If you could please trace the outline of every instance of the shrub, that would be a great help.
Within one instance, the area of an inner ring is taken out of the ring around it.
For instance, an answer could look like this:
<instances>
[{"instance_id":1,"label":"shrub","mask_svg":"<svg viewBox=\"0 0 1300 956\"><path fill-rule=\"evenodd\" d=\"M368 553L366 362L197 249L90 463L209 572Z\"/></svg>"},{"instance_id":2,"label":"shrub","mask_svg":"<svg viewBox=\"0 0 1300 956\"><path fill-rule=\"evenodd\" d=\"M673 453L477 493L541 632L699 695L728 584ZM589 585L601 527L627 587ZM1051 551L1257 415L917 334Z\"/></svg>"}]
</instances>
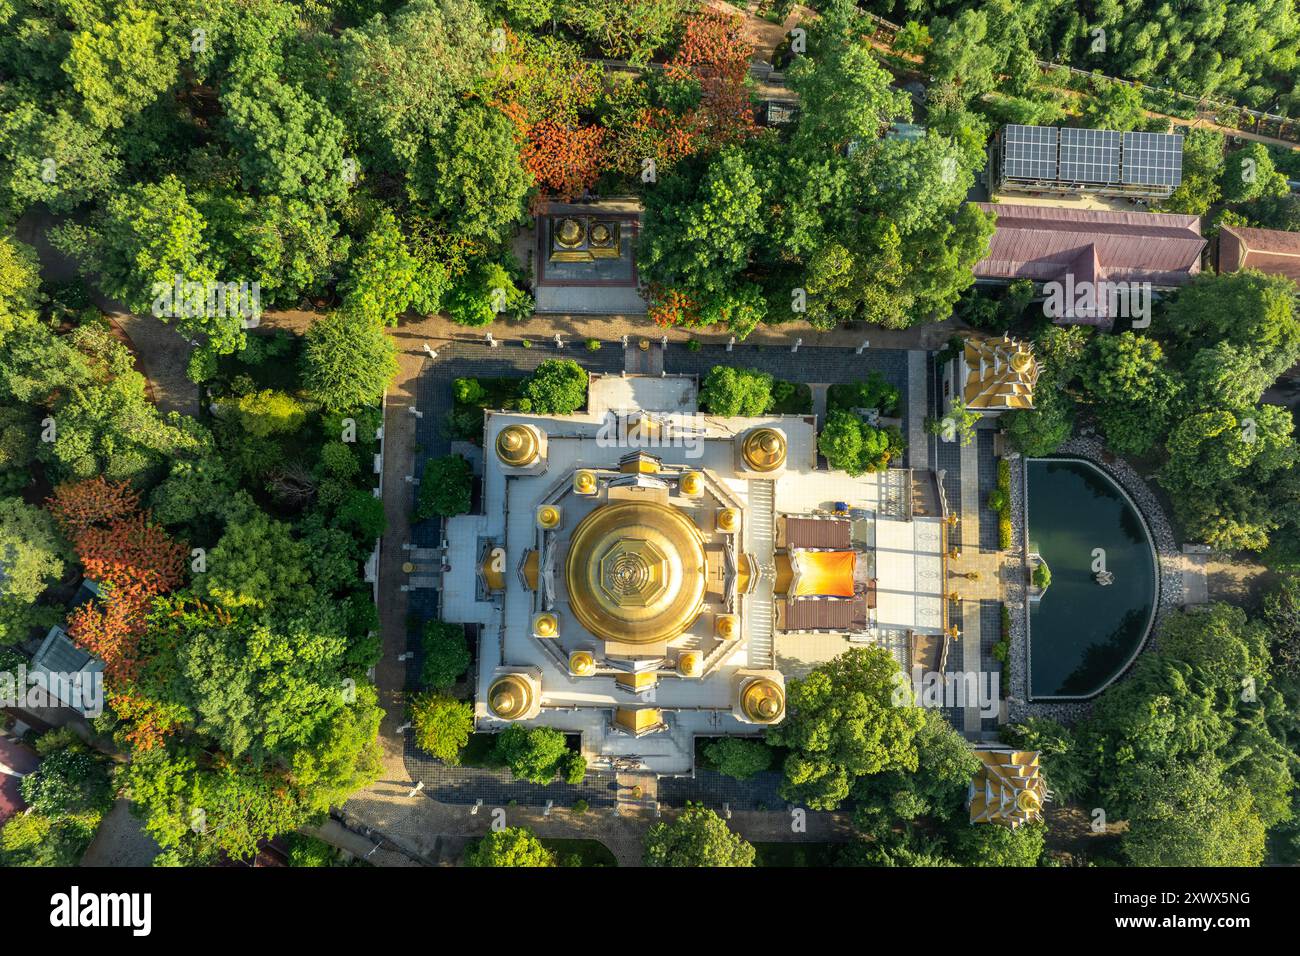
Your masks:
<instances>
[{"instance_id":1,"label":"shrub","mask_svg":"<svg viewBox=\"0 0 1300 956\"><path fill-rule=\"evenodd\" d=\"M705 756L722 774L739 779L748 779L766 770L771 766L773 754L771 748L761 741L730 737L725 737L706 745L704 749Z\"/></svg>"},{"instance_id":2,"label":"shrub","mask_svg":"<svg viewBox=\"0 0 1300 956\"><path fill-rule=\"evenodd\" d=\"M580 753L575 751L571 751L560 761L560 773L565 782L572 785L577 785L582 783L586 776L587 764L586 758Z\"/></svg>"},{"instance_id":3,"label":"shrub","mask_svg":"<svg viewBox=\"0 0 1300 956\"><path fill-rule=\"evenodd\" d=\"M187 363L186 374L188 379L195 384L201 384L211 380L216 376L218 369L217 356L213 350L206 348L196 348L191 354Z\"/></svg>"},{"instance_id":4,"label":"shrub","mask_svg":"<svg viewBox=\"0 0 1300 956\"><path fill-rule=\"evenodd\" d=\"M1045 561L1041 561L1034 569L1032 576L1032 582L1034 586L1044 591L1050 586L1051 580L1051 574L1050 569Z\"/></svg>"},{"instance_id":5,"label":"shrub","mask_svg":"<svg viewBox=\"0 0 1300 956\"><path fill-rule=\"evenodd\" d=\"M699 394L700 403L712 414L723 416L739 416L754 417L764 415L772 408L774 380L770 374L752 369L740 369L729 366L715 366L708 373Z\"/></svg>"},{"instance_id":6,"label":"shrub","mask_svg":"<svg viewBox=\"0 0 1300 956\"><path fill-rule=\"evenodd\" d=\"M468 512L472 502L472 472L470 464L462 455L448 455L426 461L420 484L414 517L417 522L435 517L447 517Z\"/></svg>"},{"instance_id":7,"label":"shrub","mask_svg":"<svg viewBox=\"0 0 1300 956\"><path fill-rule=\"evenodd\" d=\"M487 397L487 391L476 378L456 378L453 383L453 393L456 402L480 407Z\"/></svg>"},{"instance_id":8,"label":"shrub","mask_svg":"<svg viewBox=\"0 0 1300 956\"><path fill-rule=\"evenodd\" d=\"M355 453L348 445L342 442L328 442L321 448L321 466L326 475L341 479L349 479L355 476L361 468Z\"/></svg>"},{"instance_id":9,"label":"shrub","mask_svg":"<svg viewBox=\"0 0 1300 956\"><path fill-rule=\"evenodd\" d=\"M544 846L533 832L523 827L508 827L499 831L493 831L469 846L463 859L464 865L470 867L553 867L557 865L556 855Z\"/></svg>"},{"instance_id":10,"label":"shrub","mask_svg":"<svg viewBox=\"0 0 1300 956\"><path fill-rule=\"evenodd\" d=\"M423 634L423 662L421 674L421 684L436 690L443 690L455 684L470 666L471 657L463 625L431 620L425 626Z\"/></svg>"},{"instance_id":11,"label":"shrub","mask_svg":"<svg viewBox=\"0 0 1300 956\"><path fill-rule=\"evenodd\" d=\"M586 812L589 808L589 802L583 798L579 798L573 802L572 808L573 812L581 814Z\"/></svg>"},{"instance_id":12,"label":"shrub","mask_svg":"<svg viewBox=\"0 0 1300 956\"><path fill-rule=\"evenodd\" d=\"M702 342L697 339L690 339L685 346L688 351L697 352L702 349Z\"/></svg>"},{"instance_id":13,"label":"shrub","mask_svg":"<svg viewBox=\"0 0 1300 956\"><path fill-rule=\"evenodd\" d=\"M535 414L550 415L572 414L582 408L586 404L588 381L588 373L572 359L549 359L542 362L525 380L520 390L521 399L527 401L528 406L520 405Z\"/></svg>"},{"instance_id":14,"label":"shrub","mask_svg":"<svg viewBox=\"0 0 1300 956\"><path fill-rule=\"evenodd\" d=\"M296 868L303 867L331 867L337 859L334 847L319 838L296 832L285 835L289 848L289 865Z\"/></svg>"},{"instance_id":15,"label":"shrub","mask_svg":"<svg viewBox=\"0 0 1300 956\"><path fill-rule=\"evenodd\" d=\"M585 344L588 351L593 352L599 351L601 348L601 342L595 338L588 338Z\"/></svg>"},{"instance_id":16,"label":"shrub","mask_svg":"<svg viewBox=\"0 0 1300 956\"><path fill-rule=\"evenodd\" d=\"M303 403L285 392L268 389L241 396L233 402L222 403L234 410L240 426L250 435L261 438L297 431L306 421L307 410Z\"/></svg>"}]
</instances>

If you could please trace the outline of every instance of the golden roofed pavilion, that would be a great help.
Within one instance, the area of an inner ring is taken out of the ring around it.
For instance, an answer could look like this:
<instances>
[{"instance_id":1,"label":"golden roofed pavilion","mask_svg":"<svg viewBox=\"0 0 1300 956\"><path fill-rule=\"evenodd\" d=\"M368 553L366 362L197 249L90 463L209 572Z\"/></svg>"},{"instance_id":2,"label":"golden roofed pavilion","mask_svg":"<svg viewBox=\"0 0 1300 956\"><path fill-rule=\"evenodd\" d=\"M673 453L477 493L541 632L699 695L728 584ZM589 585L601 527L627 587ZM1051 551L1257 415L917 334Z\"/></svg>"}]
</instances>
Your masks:
<instances>
[{"instance_id":1,"label":"golden roofed pavilion","mask_svg":"<svg viewBox=\"0 0 1300 956\"><path fill-rule=\"evenodd\" d=\"M1034 408L1034 389L1039 373L1039 367L1030 345L1004 335L1000 338L967 337L960 359L960 396L968 410L995 413L1008 410Z\"/></svg>"},{"instance_id":2,"label":"golden roofed pavilion","mask_svg":"<svg viewBox=\"0 0 1300 956\"><path fill-rule=\"evenodd\" d=\"M1046 784L1039 767L1039 752L976 749L975 754L982 763L969 788L968 798L971 823L997 823L1014 828L1024 823L1042 821L1042 807L1047 798Z\"/></svg>"}]
</instances>

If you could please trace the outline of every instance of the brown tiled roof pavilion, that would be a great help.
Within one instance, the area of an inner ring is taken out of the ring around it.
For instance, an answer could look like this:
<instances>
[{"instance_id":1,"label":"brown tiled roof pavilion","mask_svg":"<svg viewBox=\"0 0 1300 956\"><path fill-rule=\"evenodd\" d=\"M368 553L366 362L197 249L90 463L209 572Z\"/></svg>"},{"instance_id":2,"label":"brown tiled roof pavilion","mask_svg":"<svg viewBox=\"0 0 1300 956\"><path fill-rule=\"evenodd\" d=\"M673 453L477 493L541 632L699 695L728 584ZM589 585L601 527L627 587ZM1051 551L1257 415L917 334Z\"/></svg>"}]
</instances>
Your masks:
<instances>
[{"instance_id":1,"label":"brown tiled roof pavilion","mask_svg":"<svg viewBox=\"0 0 1300 956\"><path fill-rule=\"evenodd\" d=\"M997 224L988 255L974 267L977 278L1017 279L1026 278L1039 282L1059 280L1067 273L1074 274L1076 281L1149 282L1158 288L1186 284L1200 269L1200 255L1207 241L1200 234L1200 217L1187 215L1127 212L1030 205L977 203L979 209L997 216Z\"/></svg>"},{"instance_id":2,"label":"brown tiled roof pavilion","mask_svg":"<svg viewBox=\"0 0 1300 956\"><path fill-rule=\"evenodd\" d=\"M1248 269L1254 269L1268 274L1286 276L1300 286L1300 233L1275 230L1224 225L1220 231L1217 261L1219 272L1225 273Z\"/></svg>"}]
</instances>

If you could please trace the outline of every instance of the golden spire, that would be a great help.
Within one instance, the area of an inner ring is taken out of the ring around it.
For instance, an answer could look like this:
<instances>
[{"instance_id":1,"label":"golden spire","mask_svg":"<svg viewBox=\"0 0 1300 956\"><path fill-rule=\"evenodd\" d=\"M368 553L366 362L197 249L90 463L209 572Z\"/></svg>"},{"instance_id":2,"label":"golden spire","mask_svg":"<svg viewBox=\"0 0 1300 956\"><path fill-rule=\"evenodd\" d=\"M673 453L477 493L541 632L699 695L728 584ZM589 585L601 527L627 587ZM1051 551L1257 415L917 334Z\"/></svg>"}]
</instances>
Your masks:
<instances>
[{"instance_id":1,"label":"golden spire","mask_svg":"<svg viewBox=\"0 0 1300 956\"><path fill-rule=\"evenodd\" d=\"M700 494L703 489L703 484L702 477L699 472L690 471L682 475L679 482L679 490L683 495L690 496L695 496Z\"/></svg>"},{"instance_id":2,"label":"golden spire","mask_svg":"<svg viewBox=\"0 0 1300 956\"><path fill-rule=\"evenodd\" d=\"M595 659L591 652L584 650L576 650L569 656L569 669L575 676L587 677L593 675L596 668Z\"/></svg>"},{"instance_id":3,"label":"golden spire","mask_svg":"<svg viewBox=\"0 0 1300 956\"><path fill-rule=\"evenodd\" d=\"M741 699L741 710L748 719L756 723L773 723L780 719L784 712L784 693L778 684L770 678L762 677L753 680L744 688Z\"/></svg>"},{"instance_id":4,"label":"golden spire","mask_svg":"<svg viewBox=\"0 0 1300 956\"><path fill-rule=\"evenodd\" d=\"M718 512L717 519L717 526L719 530L727 533L731 533L737 531L740 525L740 513L737 509L731 508L724 508Z\"/></svg>"},{"instance_id":5,"label":"golden spire","mask_svg":"<svg viewBox=\"0 0 1300 956\"><path fill-rule=\"evenodd\" d=\"M558 636L558 620L554 614L544 612L539 614L534 618L533 629L536 636L544 638L550 638Z\"/></svg>"},{"instance_id":6,"label":"golden spire","mask_svg":"<svg viewBox=\"0 0 1300 956\"><path fill-rule=\"evenodd\" d=\"M559 508L553 505L541 505L537 511L537 522L539 526L544 529L553 529L559 525L561 516Z\"/></svg>"},{"instance_id":7,"label":"golden spire","mask_svg":"<svg viewBox=\"0 0 1300 956\"><path fill-rule=\"evenodd\" d=\"M593 472L586 470L579 470L574 473L573 486L575 493L582 495L589 495L594 494L597 488L596 478Z\"/></svg>"}]
</instances>

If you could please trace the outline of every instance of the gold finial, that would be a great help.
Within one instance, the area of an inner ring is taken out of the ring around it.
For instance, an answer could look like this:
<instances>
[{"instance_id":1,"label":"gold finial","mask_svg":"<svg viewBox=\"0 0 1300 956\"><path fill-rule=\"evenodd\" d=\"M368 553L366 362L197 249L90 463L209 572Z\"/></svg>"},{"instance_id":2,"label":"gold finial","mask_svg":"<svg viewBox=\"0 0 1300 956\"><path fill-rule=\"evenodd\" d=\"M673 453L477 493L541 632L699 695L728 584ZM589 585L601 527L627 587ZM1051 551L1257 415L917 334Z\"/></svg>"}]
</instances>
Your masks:
<instances>
[{"instance_id":1,"label":"gold finial","mask_svg":"<svg viewBox=\"0 0 1300 956\"><path fill-rule=\"evenodd\" d=\"M554 637L558 634L558 621L555 615L550 613L542 613L535 616L533 626L535 635L539 637L549 638Z\"/></svg>"},{"instance_id":2,"label":"gold finial","mask_svg":"<svg viewBox=\"0 0 1300 956\"><path fill-rule=\"evenodd\" d=\"M574 473L573 487L576 494L589 495L595 493L597 485L596 478L593 472L586 470L580 470Z\"/></svg>"},{"instance_id":3,"label":"gold finial","mask_svg":"<svg viewBox=\"0 0 1300 956\"><path fill-rule=\"evenodd\" d=\"M733 508L726 508L719 511L717 518L717 526L721 531L729 533L737 531L740 525L740 514L738 510Z\"/></svg>"},{"instance_id":4,"label":"gold finial","mask_svg":"<svg viewBox=\"0 0 1300 956\"><path fill-rule=\"evenodd\" d=\"M679 490L683 495L692 496L698 495L702 492L703 486L702 476L697 472L692 471L683 474L679 482Z\"/></svg>"},{"instance_id":5,"label":"gold finial","mask_svg":"<svg viewBox=\"0 0 1300 956\"><path fill-rule=\"evenodd\" d=\"M718 616L715 621L715 630L718 636L724 639L730 639L734 637L738 630L738 623L737 618L733 615L728 614Z\"/></svg>"},{"instance_id":6,"label":"gold finial","mask_svg":"<svg viewBox=\"0 0 1300 956\"><path fill-rule=\"evenodd\" d=\"M560 511L558 507L551 505L541 505L537 511L537 522L540 527L544 529L552 529L558 526L560 522Z\"/></svg>"}]
</instances>

